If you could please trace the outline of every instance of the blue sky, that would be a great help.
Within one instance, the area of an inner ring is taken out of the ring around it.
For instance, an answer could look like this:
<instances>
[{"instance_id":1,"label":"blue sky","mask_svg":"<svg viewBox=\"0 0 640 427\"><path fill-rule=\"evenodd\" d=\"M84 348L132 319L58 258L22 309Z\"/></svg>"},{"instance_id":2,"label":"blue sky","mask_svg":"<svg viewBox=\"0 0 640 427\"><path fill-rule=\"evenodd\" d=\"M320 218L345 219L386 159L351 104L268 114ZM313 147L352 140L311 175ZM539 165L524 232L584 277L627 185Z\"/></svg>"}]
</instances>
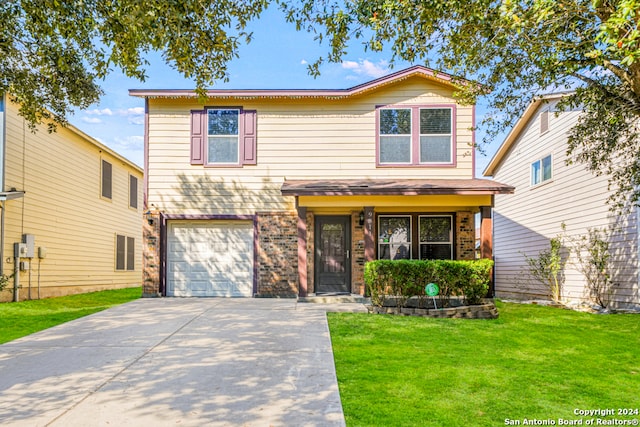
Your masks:
<instances>
[{"instance_id":1,"label":"blue sky","mask_svg":"<svg viewBox=\"0 0 640 427\"><path fill-rule=\"evenodd\" d=\"M240 48L238 58L229 63L229 82L217 82L212 88L253 89L303 89L326 88L338 89L351 87L415 64L397 61L392 70L389 66L390 52L366 52L359 42L353 42L340 64L325 64L321 69L321 76L314 78L308 74L307 64L326 54L328 48L314 40L312 34L296 31L294 25L286 23L280 11L273 9L265 12L260 20L250 24L249 31L253 31L253 40ZM105 93L98 104L69 116L69 120L72 124L139 165L143 166L143 142L144 100L128 96L128 89L192 89L195 85L165 63L157 52L148 57L150 64L147 68L148 79L144 82L129 78L118 72L111 73L101 85ZM480 176L490 158L478 154L476 161L476 176ZM485 110L481 101L478 105L477 116L479 122ZM496 150L501 141L496 141L486 150L491 153ZM476 140L481 141L482 131L478 131Z\"/></svg>"}]
</instances>

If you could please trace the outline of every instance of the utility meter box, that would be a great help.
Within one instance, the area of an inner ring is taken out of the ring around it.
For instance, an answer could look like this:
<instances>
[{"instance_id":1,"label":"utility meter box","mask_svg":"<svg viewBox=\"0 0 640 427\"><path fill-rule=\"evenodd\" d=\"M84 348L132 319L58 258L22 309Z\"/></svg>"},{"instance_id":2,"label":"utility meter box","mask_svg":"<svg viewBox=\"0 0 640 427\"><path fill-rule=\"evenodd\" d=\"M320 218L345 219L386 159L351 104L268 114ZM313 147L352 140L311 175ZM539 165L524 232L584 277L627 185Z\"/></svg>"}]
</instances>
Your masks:
<instances>
[{"instance_id":1,"label":"utility meter box","mask_svg":"<svg viewBox=\"0 0 640 427\"><path fill-rule=\"evenodd\" d=\"M17 258L26 258L27 256L27 245L24 243L14 243L14 257Z\"/></svg>"},{"instance_id":2,"label":"utility meter box","mask_svg":"<svg viewBox=\"0 0 640 427\"><path fill-rule=\"evenodd\" d=\"M27 247L26 252L25 258L34 258L35 256L35 236L32 234L23 234L22 237L22 243L26 244Z\"/></svg>"},{"instance_id":3,"label":"utility meter box","mask_svg":"<svg viewBox=\"0 0 640 427\"><path fill-rule=\"evenodd\" d=\"M19 265L20 272L21 271L27 271L30 269L30 265L29 261L21 261Z\"/></svg>"},{"instance_id":4,"label":"utility meter box","mask_svg":"<svg viewBox=\"0 0 640 427\"><path fill-rule=\"evenodd\" d=\"M38 247L38 258L42 259L47 257L47 248L42 246L40 247Z\"/></svg>"}]
</instances>

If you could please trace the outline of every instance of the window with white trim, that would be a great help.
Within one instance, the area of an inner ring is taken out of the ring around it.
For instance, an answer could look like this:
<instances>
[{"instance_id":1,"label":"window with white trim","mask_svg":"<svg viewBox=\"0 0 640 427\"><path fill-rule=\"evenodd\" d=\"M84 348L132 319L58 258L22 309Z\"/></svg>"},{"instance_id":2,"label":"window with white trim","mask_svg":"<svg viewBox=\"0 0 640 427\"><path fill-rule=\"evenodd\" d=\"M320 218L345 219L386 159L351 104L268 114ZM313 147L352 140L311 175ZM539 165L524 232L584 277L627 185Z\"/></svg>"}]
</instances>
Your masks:
<instances>
[{"instance_id":1,"label":"window with white trim","mask_svg":"<svg viewBox=\"0 0 640 427\"><path fill-rule=\"evenodd\" d=\"M419 230L420 259L453 259L453 219L451 215L420 215L418 232Z\"/></svg>"},{"instance_id":2,"label":"window with white trim","mask_svg":"<svg viewBox=\"0 0 640 427\"><path fill-rule=\"evenodd\" d=\"M238 164L240 161L240 142L239 123L240 109L207 109L207 128L206 161L207 164Z\"/></svg>"},{"instance_id":3,"label":"window with white trim","mask_svg":"<svg viewBox=\"0 0 640 427\"><path fill-rule=\"evenodd\" d=\"M455 111L455 107L427 106L400 106L396 107L381 107L377 109L378 136L377 151L378 166L427 166L450 165L454 164L454 136L453 132Z\"/></svg>"},{"instance_id":4,"label":"window with white trim","mask_svg":"<svg viewBox=\"0 0 640 427\"><path fill-rule=\"evenodd\" d=\"M552 179L552 155L548 155L531 163L531 186L535 186L543 183Z\"/></svg>"},{"instance_id":5,"label":"window with white trim","mask_svg":"<svg viewBox=\"0 0 640 427\"><path fill-rule=\"evenodd\" d=\"M448 164L452 162L452 112L451 108L420 108L420 164L437 163Z\"/></svg>"},{"instance_id":6,"label":"window with white trim","mask_svg":"<svg viewBox=\"0 0 640 427\"><path fill-rule=\"evenodd\" d=\"M412 234L411 221L412 219L410 215L395 216L387 215L380 215L378 218L378 259L412 259L412 244L411 240Z\"/></svg>"}]
</instances>

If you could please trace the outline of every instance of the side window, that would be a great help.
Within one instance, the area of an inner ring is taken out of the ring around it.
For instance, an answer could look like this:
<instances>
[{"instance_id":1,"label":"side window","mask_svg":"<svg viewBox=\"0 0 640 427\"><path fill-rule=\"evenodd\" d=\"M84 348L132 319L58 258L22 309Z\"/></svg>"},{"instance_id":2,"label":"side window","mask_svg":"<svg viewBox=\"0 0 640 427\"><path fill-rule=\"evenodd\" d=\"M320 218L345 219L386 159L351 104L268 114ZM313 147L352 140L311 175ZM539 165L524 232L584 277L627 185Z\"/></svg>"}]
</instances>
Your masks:
<instances>
[{"instance_id":1,"label":"side window","mask_svg":"<svg viewBox=\"0 0 640 427\"><path fill-rule=\"evenodd\" d=\"M546 133L549 129L549 112L550 111L546 110L540 113L540 134Z\"/></svg>"},{"instance_id":2,"label":"side window","mask_svg":"<svg viewBox=\"0 0 640 427\"><path fill-rule=\"evenodd\" d=\"M129 207L134 209L138 209L138 178L132 175L129 175Z\"/></svg>"},{"instance_id":3,"label":"side window","mask_svg":"<svg viewBox=\"0 0 640 427\"><path fill-rule=\"evenodd\" d=\"M135 238L117 234L116 237L116 250L115 267L116 271L135 271Z\"/></svg>"},{"instance_id":4,"label":"side window","mask_svg":"<svg viewBox=\"0 0 640 427\"><path fill-rule=\"evenodd\" d=\"M112 199L112 164L105 160L101 160L101 197L108 199Z\"/></svg>"},{"instance_id":5,"label":"side window","mask_svg":"<svg viewBox=\"0 0 640 427\"><path fill-rule=\"evenodd\" d=\"M548 155L544 157L531 163L531 186L535 186L552 179L552 155Z\"/></svg>"},{"instance_id":6,"label":"side window","mask_svg":"<svg viewBox=\"0 0 640 427\"><path fill-rule=\"evenodd\" d=\"M116 235L116 262L115 269L118 271L125 271L126 249L126 237L123 235Z\"/></svg>"}]
</instances>

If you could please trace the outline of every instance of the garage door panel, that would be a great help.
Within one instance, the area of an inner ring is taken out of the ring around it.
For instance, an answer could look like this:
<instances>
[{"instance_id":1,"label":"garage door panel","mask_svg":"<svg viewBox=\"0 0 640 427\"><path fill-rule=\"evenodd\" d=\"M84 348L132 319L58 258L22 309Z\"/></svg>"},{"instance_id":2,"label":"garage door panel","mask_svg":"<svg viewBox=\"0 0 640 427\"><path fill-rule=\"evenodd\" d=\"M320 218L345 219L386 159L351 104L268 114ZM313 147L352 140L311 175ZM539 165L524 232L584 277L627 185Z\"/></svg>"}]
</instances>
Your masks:
<instances>
[{"instance_id":1,"label":"garage door panel","mask_svg":"<svg viewBox=\"0 0 640 427\"><path fill-rule=\"evenodd\" d=\"M183 222L169 221L168 241L170 250L167 256L167 296L244 296L251 297L253 292L253 224L249 222L203 221Z\"/></svg>"}]
</instances>

